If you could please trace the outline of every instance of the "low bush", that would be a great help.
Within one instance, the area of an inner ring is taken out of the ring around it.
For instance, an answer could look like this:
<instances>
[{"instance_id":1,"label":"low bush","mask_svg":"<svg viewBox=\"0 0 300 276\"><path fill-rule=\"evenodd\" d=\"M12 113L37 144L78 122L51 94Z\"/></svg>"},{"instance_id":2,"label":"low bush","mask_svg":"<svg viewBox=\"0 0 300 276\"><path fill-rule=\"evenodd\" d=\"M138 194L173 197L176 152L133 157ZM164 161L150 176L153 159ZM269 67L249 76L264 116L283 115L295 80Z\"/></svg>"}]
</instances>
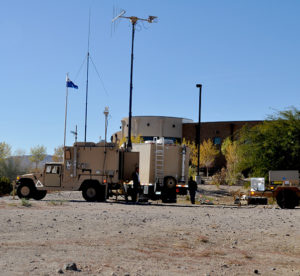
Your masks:
<instances>
[{"instance_id":1,"label":"low bush","mask_svg":"<svg viewBox=\"0 0 300 276\"><path fill-rule=\"evenodd\" d=\"M29 202L30 201L24 198L22 198L21 201L21 205L27 207L31 207L31 203Z\"/></svg>"},{"instance_id":2,"label":"low bush","mask_svg":"<svg viewBox=\"0 0 300 276\"><path fill-rule=\"evenodd\" d=\"M0 196L6 195L11 193L10 192L12 191L12 186L9 179L6 177L1 177L0 180Z\"/></svg>"},{"instance_id":3,"label":"low bush","mask_svg":"<svg viewBox=\"0 0 300 276\"><path fill-rule=\"evenodd\" d=\"M226 185L227 183L226 179L227 175L226 169L224 168L222 168L220 172L219 172L214 175L213 174L212 180L212 184L216 185L218 187L221 185Z\"/></svg>"}]
</instances>

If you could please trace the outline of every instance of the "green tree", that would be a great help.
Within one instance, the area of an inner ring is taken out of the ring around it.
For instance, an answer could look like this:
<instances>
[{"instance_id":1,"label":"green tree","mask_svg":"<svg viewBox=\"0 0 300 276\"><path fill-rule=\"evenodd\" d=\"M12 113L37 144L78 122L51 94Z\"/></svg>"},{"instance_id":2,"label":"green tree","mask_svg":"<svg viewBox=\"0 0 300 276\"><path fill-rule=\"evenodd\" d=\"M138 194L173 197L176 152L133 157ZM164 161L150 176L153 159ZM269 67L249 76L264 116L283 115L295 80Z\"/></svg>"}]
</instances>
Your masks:
<instances>
[{"instance_id":1,"label":"green tree","mask_svg":"<svg viewBox=\"0 0 300 276\"><path fill-rule=\"evenodd\" d=\"M219 150L217 148L213 143L211 139L207 139L209 140L204 140L203 142L200 146L200 165L206 168L206 174L208 177L208 170L213 164L217 155L219 154Z\"/></svg>"},{"instance_id":2,"label":"green tree","mask_svg":"<svg viewBox=\"0 0 300 276\"><path fill-rule=\"evenodd\" d=\"M244 157L243 169L248 169L253 176L266 176L269 170L299 170L300 166L300 111L293 107L288 110L278 112L274 115L268 117L261 125L257 125L251 128L244 127L239 134L239 142L241 150L240 154Z\"/></svg>"},{"instance_id":3,"label":"green tree","mask_svg":"<svg viewBox=\"0 0 300 276\"><path fill-rule=\"evenodd\" d=\"M0 156L1 154L0 163L0 177L2 177L7 178L10 182L16 179L17 175L26 173L27 169L21 166L21 159L24 154L24 151L19 150L14 153L14 156L11 156L11 146L9 145L4 142L0 143Z\"/></svg>"},{"instance_id":4,"label":"green tree","mask_svg":"<svg viewBox=\"0 0 300 276\"><path fill-rule=\"evenodd\" d=\"M1 164L0 171L1 171L0 175L7 177L10 181L11 181L15 180L18 175L24 174L29 170L26 168L21 166L21 157L17 156L12 156L8 158L3 162Z\"/></svg>"},{"instance_id":5,"label":"green tree","mask_svg":"<svg viewBox=\"0 0 300 276\"><path fill-rule=\"evenodd\" d=\"M8 144L4 142L0 142L0 160L4 160L5 159L9 156L11 155L11 146Z\"/></svg>"},{"instance_id":6,"label":"green tree","mask_svg":"<svg viewBox=\"0 0 300 276\"><path fill-rule=\"evenodd\" d=\"M37 146L30 149L30 151L31 157L30 155L29 160L33 163L35 163L35 168L37 171L39 163L45 159L46 155L46 148L43 146L37 145Z\"/></svg>"},{"instance_id":7,"label":"green tree","mask_svg":"<svg viewBox=\"0 0 300 276\"><path fill-rule=\"evenodd\" d=\"M64 147L62 146L60 146L54 149L54 153L52 157L53 162L62 162L63 160L64 151Z\"/></svg>"}]
</instances>

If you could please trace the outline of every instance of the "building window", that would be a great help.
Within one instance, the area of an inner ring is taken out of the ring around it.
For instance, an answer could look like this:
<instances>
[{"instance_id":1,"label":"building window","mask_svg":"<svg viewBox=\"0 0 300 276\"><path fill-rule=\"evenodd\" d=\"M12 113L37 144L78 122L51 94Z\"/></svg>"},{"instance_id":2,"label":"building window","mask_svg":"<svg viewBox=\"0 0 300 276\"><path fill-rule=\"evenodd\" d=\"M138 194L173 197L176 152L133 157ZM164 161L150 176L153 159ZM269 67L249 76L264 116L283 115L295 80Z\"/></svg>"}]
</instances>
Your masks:
<instances>
[{"instance_id":1,"label":"building window","mask_svg":"<svg viewBox=\"0 0 300 276\"><path fill-rule=\"evenodd\" d=\"M213 143L216 145L221 145L221 138L219 137L214 137L213 139Z\"/></svg>"}]
</instances>

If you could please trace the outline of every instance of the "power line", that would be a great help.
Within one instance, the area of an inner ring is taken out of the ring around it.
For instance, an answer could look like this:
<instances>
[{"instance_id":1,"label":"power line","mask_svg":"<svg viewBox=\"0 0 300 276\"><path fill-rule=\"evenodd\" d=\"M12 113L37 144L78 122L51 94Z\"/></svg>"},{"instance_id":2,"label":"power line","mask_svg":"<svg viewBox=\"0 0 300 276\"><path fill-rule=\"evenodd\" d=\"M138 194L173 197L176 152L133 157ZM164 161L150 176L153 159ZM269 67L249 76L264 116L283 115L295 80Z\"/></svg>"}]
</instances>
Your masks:
<instances>
[{"instance_id":1,"label":"power line","mask_svg":"<svg viewBox=\"0 0 300 276\"><path fill-rule=\"evenodd\" d=\"M99 78L101 83L106 95L109 97L109 95L106 88L105 87L104 83L100 75L94 62L90 54L90 60L91 60L94 67L96 74L97 72L98 78Z\"/></svg>"}]
</instances>

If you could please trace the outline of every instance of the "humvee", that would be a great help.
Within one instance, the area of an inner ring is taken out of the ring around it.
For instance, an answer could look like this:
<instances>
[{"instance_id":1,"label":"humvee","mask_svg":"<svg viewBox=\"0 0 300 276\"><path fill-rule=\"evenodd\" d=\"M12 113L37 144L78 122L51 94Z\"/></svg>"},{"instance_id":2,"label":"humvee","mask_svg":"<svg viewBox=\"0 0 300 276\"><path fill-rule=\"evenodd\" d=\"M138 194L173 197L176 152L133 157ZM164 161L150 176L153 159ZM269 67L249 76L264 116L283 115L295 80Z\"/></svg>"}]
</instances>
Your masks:
<instances>
[{"instance_id":1,"label":"humvee","mask_svg":"<svg viewBox=\"0 0 300 276\"><path fill-rule=\"evenodd\" d=\"M109 195L109 191L121 188L123 182L129 182L132 178L132 174L139 162L139 152L128 152L118 148L117 144L104 142L96 143L92 143L76 142L73 146L64 148L64 162L56 162L46 163L42 173L38 173L26 174L18 177L16 182L17 194L20 198L31 198L39 200L45 197L48 191L82 191L83 198L87 201L105 201Z\"/></svg>"}]
</instances>

